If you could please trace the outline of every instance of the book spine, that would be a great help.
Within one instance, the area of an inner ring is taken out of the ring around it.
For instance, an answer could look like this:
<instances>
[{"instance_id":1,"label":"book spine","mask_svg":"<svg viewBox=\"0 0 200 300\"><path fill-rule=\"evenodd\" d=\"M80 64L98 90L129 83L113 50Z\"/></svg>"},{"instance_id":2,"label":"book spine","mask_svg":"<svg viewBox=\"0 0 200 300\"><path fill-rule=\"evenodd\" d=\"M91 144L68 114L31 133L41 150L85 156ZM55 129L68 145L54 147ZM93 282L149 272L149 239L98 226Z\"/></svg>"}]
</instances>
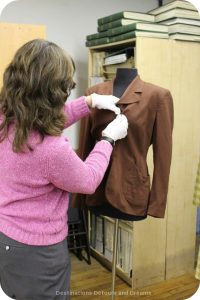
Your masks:
<instances>
[{"instance_id":1,"label":"book spine","mask_svg":"<svg viewBox=\"0 0 200 300\"><path fill-rule=\"evenodd\" d=\"M110 29L121 26L122 25L122 21L120 18L119 20L112 22L110 22L106 24L98 26L98 32L102 32L107 30Z\"/></svg>"},{"instance_id":2,"label":"book spine","mask_svg":"<svg viewBox=\"0 0 200 300\"><path fill-rule=\"evenodd\" d=\"M123 17L123 12L119 12L121 13L117 13L106 17L100 18L97 20L99 26L109 22L113 22L111 21L116 20Z\"/></svg>"},{"instance_id":3,"label":"book spine","mask_svg":"<svg viewBox=\"0 0 200 300\"><path fill-rule=\"evenodd\" d=\"M107 37L104 38L96 39L90 41L86 41L86 44L85 42L86 47L96 46L97 45L106 44L110 42L110 39Z\"/></svg>"},{"instance_id":4,"label":"book spine","mask_svg":"<svg viewBox=\"0 0 200 300\"><path fill-rule=\"evenodd\" d=\"M126 33L130 31L135 30L137 25L136 24L138 23L133 23L133 24L122 26L114 28L108 29L107 34L109 36L114 36L120 34Z\"/></svg>"},{"instance_id":5,"label":"book spine","mask_svg":"<svg viewBox=\"0 0 200 300\"><path fill-rule=\"evenodd\" d=\"M132 38L136 37L135 36L135 31L133 31L119 35L115 36L109 38L110 42L115 42L124 40Z\"/></svg>"},{"instance_id":6,"label":"book spine","mask_svg":"<svg viewBox=\"0 0 200 300\"><path fill-rule=\"evenodd\" d=\"M88 41L101 38L106 37L107 37L107 32L103 31L105 32L94 33L96 34L87 35L86 38Z\"/></svg>"}]
</instances>

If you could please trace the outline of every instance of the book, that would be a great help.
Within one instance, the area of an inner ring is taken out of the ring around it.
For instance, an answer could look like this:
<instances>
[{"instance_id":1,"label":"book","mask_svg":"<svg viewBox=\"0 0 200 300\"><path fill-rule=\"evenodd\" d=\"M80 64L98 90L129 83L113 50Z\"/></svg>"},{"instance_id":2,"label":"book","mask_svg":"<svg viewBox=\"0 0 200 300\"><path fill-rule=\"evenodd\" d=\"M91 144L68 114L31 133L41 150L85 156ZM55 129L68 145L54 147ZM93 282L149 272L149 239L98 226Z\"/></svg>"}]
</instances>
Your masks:
<instances>
[{"instance_id":1,"label":"book","mask_svg":"<svg viewBox=\"0 0 200 300\"><path fill-rule=\"evenodd\" d=\"M89 40L97 39L105 37L107 37L107 31L102 31L104 32L100 32L92 34L86 36L86 40L91 41Z\"/></svg>"},{"instance_id":2,"label":"book","mask_svg":"<svg viewBox=\"0 0 200 300\"><path fill-rule=\"evenodd\" d=\"M116 55L106 58L105 59L105 64L103 65L108 65L118 63L122 62L121 63L126 61L127 59L127 57L125 53L121 53L123 54Z\"/></svg>"},{"instance_id":3,"label":"book","mask_svg":"<svg viewBox=\"0 0 200 300\"><path fill-rule=\"evenodd\" d=\"M145 21L154 22L154 16L146 13L143 13L131 11L123 11L101 18L98 19L98 25L102 25L106 23L111 22L115 20L124 18L125 19L131 19Z\"/></svg>"},{"instance_id":4,"label":"book","mask_svg":"<svg viewBox=\"0 0 200 300\"><path fill-rule=\"evenodd\" d=\"M110 261L112 261L113 253L113 236L114 228L114 224L107 220L105 220L105 257Z\"/></svg>"},{"instance_id":5,"label":"book","mask_svg":"<svg viewBox=\"0 0 200 300\"><path fill-rule=\"evenodd\" d=\"M184 24L193 25L200 26L200 20L196 20L183 18L174 18L167 20L157 23L160 24L168 25L177 24Z\"/></svg>"},{"instance_id":6,"label":"book","mask_svg":"<svg viewBox=\"0 0 200 300\"><path fill-rule=\"evenodd\" d=\"M131 273L132 265L132 234L126 230L122 229L124 228L119 228L118 234L117 255L117 264L118 268L119 268L130 277Z\"/></svg>"},{"instance_id":7,"label":"book","mask_svg":"<svg viewBox=\"0 0 200 300\"><path fill-rule=\"evenodd\" d=\"M199 36L195 35L184 34L178 33L174 33L176 34L171 34L169 35L170 39L172 39L186 41L200 42L200 34Z\"/></svg>"},{"instance_id":8,"label":"book","mask_svg":"<svg viewBox=\"0 0 200 300\"><path fill-rule=\"evenodd\" d=\"M155 16L155 21L156 23L159 22L173 18L177 17L181 18L185 18L192 19L200 20L200 16L198 12L197 11L187 10L179 8L175 8L175 9L170 10Z\"/></svg>"},{"instance_id":9,"label":"book","mask_svg":"<svg viewBox=\"0 0 200 300\"><path fill-rule=\"evenodd\" d=\"M86 47L89 47L98 45L105 44L109 43L109 39L108 37L104 37L104 38L95 39L88 41L85 42Z\"/></svg>"},{"instance_id":10,"label":"book","mask_svg":"<svg viewBox=\"0 0 200 300\"><path fill-rule=\"evenodd\" d=\"M121 229L122 233L122 268L125 273L129 274L131 266L129 258L130 258L132 253L130 252L131 248L129 244L129 238L130 234L127 230Z\"/></svg>"},{"instance_id":11,"label":"book","mask_svg":"<svg viewBox=\"0 0 200 300\"><path fill-rule=\"evenodd\" d=\"M170 10L174 8L179 8L197 11L197 10L190 2L181 0L178 0L174 1L160 7L154 9L148 12L149 14L156 15L160 14L166 11Z\"/></svg>"},{"instance_id":12,"label":"book","mask_svg":"<svg viewBox=\"0 0 200 300\"><path fill-rule=\"evenodd\" d=\"M133 247L133 238L132 233L128 232L127 246L126 249L126 257L128 257L127 268L128 268L127 272L130 278L132 277L132 273L133 259L133 255L132 251ZM132 223L131 226L132 228Z\"/></svg>"},{"instance_id":13,"label":"book","mask_svg":"<svg viewBox=\"0 0 200 300\"><path fill-rule=\"evenodd\" d=\"M96 235L95 244L95 248L98 252L103 253L103 247L104 249L103 240L103 222L104 220L100 217L96 217Z\"/></svg>"},{"instance_id":14,"label":"book","mask_svg":"<svg viewBox=\"0 0 200 300\"><path fill-rule=\"evenodd\" d=\"M116 259L117 267L121 269L122 269L122 258L123 260L122 255L123 255L122 250L122 230L119 226L118 234L118 238L117 249L117 261Z\"/></svg>"},{"instance_id":15,"label":"book","mask_svg":"<svg viewBox=\"0 0 200 300\"><path fill-rule=\"evenodd\" d=\"M92 229L91 233L91 237L90 244L94 249L96 245L95 246L96 238L96 216L93 214L91 214L91 223L93 231Z\"/></svg>"},{"instance_id":16,"label":"book","mask_svg":"<svg viewBox=\"0 0 200 300\"><path fill-rule=\"evenodd\" d=\"M103 64L103 72L106 71L110 72L115 71L115 69L119 67L124 68L130 67L128 68L134 67L134 57L131 57L127 59L125 60L127 61L114 63L108 64Z\"/></svg>"},{"instance_id":17,"label":"book","mask_svg":"<svg viewBox=\"0 0 200 300\"><path fill-rule=\"evenodd\" d=\"M92 53L92 62L93 60L92 67L92 75L94 76L101 77L102 75L102 66L104 62L105 52L103 51L97 51Z\"/></svg>"},{"instance_id":18,"label":"book","mask_svg":"<svg viewBox=\"0 0 200 300\"><path fill-rule=\"evenodd\" d=\"M129 57L134 56L134 48L132 47L127 47L122 49L115 51L117 50L113 51L110 51L106 53L105 58L105 62L109 60L109 58L110 56L111 60L113 60L113 56L116 56L120 54L126 54L126 57L129 58Z\"/></svg>"},{"instance_id":19,"label":"book","mask_svg":"<svg viewBox=\"0 0 200 300\"><path fill-rule=\"evenodd\" d=\"M168 26L169 34L179 33L195 35L200 35L200 28L199 26L195 26L184 24L173 24Z\"/></svg>"},{"instance_id":20,"label":"book","mask_svg":"<svg viewBox=\"0 0 200 300\"><path fill-rule=\"evenodd\" d=\"M162 25L151 23L147 23L140 22L132 24L131 24L111 29L108 30L107 33L108 36L113 36L124 33L134 30L141 30L148 31L159 32L163 32L167 33L168 31L168 26L164 25Z\"/></svg>"},{"instance_id":21,"label":"book","mask_svg":"<svg viewBox=\"0 0 200 300\"><path fill-rule=\"evenodd\" d=\"M139 21L137 20L121 19L111 22L101 25L99 25L97 29L99 33L100 32L104 32L108 30L108 29L115 28L117 27L131 24L136 23Z\"/></svg>"},{"instance_id":22,"label":"book","mask_svg":"<svg viewBox=\"0 0 200 300\"><path fill-rule=\"evenodd\" d=\"M109 38L110 42L122 41L123 40L134 38L139 37L137 36L144 37L161 38L168 38L168 33L151 32L145 31L132 31L130 32L115 36Z\"/></svg>"},{"instance_id":23,"label":"book","mask_svg":"<svg viewBox=\"0 0 200 300\"><path fill-rule=\"evenodd\" d=\"M136 31L131 31L126 33L110 37L99 39L88 41L85 43L87 47L90 47L98 45L107 44L119 41L121 41L138 37L142 37L161 38L168 38L168 33L160 32L156 32L144 31L134 30Z\"/></svg>"},{"instance_id":24,"label":"book","mask_svg":"<svg viewBox=\"0 0 200 300\"><path fill-rule=\"evenodd\" d=\"M134 59L133 57L129 57L131 58L124 60L126 61L113 63L108 64L104 64L103 67L103 73L104 71L111 72L116 71L114 70L118 67L126 68L124 67L133 67L134 65Z\"/></svg>"}]
</instances>

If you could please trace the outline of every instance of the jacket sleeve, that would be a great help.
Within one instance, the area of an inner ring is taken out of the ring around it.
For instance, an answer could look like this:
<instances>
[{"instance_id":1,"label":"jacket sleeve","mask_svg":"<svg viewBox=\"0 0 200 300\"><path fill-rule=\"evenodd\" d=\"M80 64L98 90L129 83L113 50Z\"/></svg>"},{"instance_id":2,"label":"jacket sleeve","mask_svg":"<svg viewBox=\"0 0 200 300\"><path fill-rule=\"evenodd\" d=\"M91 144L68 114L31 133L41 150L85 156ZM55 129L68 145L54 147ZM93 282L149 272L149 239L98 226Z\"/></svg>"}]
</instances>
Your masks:
<instances>
[{"instance_id":1,"label":"jacket sleeve","mask_svg":"<svg viewBox=\"0 0 200 300\"><path fill-rule=\"evenodd\" d=\"M153 216L153 217L164 218L166 206L167 198L168 186L170 169L172 153L172 134L174 118L173 105L173 100L170 92L168 90L167 92L160 101L160 104L157 111L154 126L152 138L153 150L153 158L154 166L152 183L149 202L147 214Z\"/></svg>"}]
</instances>

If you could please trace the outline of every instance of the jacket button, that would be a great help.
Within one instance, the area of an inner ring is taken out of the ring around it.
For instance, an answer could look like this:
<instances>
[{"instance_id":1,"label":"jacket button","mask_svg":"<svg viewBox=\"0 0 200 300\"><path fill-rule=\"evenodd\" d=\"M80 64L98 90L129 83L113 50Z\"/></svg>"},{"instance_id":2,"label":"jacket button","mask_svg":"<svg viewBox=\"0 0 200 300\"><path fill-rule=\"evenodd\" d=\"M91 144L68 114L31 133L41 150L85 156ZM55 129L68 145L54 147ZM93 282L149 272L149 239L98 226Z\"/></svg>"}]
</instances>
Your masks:
<instances>
[{"instance_id":1,"label":"jacket button","mask_svg":"<svg viewBox=\"0 0 200 300\"><path fill-rule=\"evenodd\" d=\"M6 246L6 247L7 252L10 248L9 246Z\"/></svg>"}]
</instances>

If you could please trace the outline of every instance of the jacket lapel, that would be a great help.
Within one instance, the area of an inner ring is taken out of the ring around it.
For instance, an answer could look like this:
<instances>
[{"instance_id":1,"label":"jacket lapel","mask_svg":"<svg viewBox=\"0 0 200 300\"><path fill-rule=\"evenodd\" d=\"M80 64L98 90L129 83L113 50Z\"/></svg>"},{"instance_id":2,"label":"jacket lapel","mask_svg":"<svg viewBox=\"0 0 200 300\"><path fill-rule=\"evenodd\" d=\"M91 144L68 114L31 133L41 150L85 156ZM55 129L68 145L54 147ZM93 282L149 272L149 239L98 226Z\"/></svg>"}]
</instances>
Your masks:
<instances>
[{"instance_id":1,"label":"jacket lapel","mask_svg":"<svg viewBox=\"0 0 200 300\"><path fill-rule=\"evenodd\" d=\"M143 88L143 86L144 82L141 80L139 75L136 76L136 77L127 88L124 92L119 101L117 104L130 104L135 102L139 102L141 100L141 96ZM112 86L113 88L114 79L112 82Z\"/></svg>"}]
</instances>

